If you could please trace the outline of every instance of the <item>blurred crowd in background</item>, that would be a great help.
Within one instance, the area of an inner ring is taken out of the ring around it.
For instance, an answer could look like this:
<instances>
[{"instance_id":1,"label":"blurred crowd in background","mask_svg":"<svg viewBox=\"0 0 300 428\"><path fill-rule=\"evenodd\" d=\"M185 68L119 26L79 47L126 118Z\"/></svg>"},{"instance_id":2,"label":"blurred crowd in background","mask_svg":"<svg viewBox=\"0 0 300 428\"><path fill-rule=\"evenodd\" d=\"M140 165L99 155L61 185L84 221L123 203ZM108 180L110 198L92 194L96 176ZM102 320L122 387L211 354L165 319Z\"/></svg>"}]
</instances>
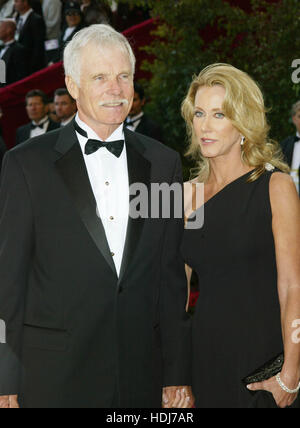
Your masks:
<instances>
[{"instance_id":1,"label":"blurred crowd in background","mask_svg":"<svg viewBox=\"0 0 300 428\"><path fill-rule=\"evenodd\" d=\"M109 24L118 30L122 31L137 23L141 22L149 18L149 11L145 8L131 7L124 3L118 4L100 0L76 0L72 1L58 0L0 0L0 56L7 64L6 84L10 84L62 59L64 47L80 29L93 24Z\"/></svg>"}]
</instances>

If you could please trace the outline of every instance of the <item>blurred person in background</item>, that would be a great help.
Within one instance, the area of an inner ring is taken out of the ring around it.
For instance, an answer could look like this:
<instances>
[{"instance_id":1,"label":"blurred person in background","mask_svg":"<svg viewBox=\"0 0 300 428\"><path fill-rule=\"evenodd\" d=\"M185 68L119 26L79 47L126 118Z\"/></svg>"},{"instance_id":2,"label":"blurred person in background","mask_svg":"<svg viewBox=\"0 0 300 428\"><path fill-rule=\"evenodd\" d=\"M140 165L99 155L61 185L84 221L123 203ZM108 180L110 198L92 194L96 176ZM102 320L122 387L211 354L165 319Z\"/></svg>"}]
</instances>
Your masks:
<instances>
[{"instance_id":1,"label":"blurred person in background","mask_svg":"<svg viewBox=\"0 0 300 428\"><path fill-rule=\"evenodd\" d=\"M139 7L137 6L133 6L127 3L118 3L117 8L115 15L115 25L119 31L123 31L133 26L145 21L150 18L150 8L146 6Z\"/></svg>"},{"instance_id":2,"label":"blurred person in background","mask_svg":"<svg viewBox=\"0 0 300 428\"><path fill-rule=\"evenodd\" d=\"M81 8L86 26L89 26L95 24L109 24L111 21L111 11L107 4L103 1L97 0L80 0Z\"/></svg>"},{"instance_id":3,"label":"blurred person in background","mask_svg":"<svg viewBox=\"0 0 300 428\"><path fill-rule=\"evenodd\" d=\"M14 0L0 0L0 20L7 18L11 18L13 16L14 8Z\"/></svg>"},{"instance_id":4,"label":"blurred person in background","mask_svg":"<svg viewBox=\"0 0 300 428\"><path fill-rule=\"evenodd\" d=\"M74 1L69 1L71 2L67 2L64 8L64 14L66 25L63 29L60 39L59 43L59 47L58 56L56 57L56 61L59 61L63 59L63 52L65 47L72 39L76 33L85 27L83 15L81 11L80 4Z\"/></svg>"},{"instance_id":5,"label":"blurred person in background","mask_svg":"<svg viewBox=\"0 0 300 428\"><path fill-rule=\"evenodd\" d=\"M59 47L59 40L61 28L62 12L62 4L60 0L43 0L42 7L46 28L46 39L45 44L46 56L47 64L51 63L55 57L56 54Z\"/></svg>"},{"instance_id":6,"label":"blurred person in background","mask_svg":"<svg viewBox=\"0 0 300 428\"><path fill-rule=\"evenodd\" d=\"M45 46L44 46L46 34L45 24L43 18L32 9L32 0L14 0L14 5L16 12L15 17L17 24L16 35L16 39L26 48L27 52L28 73L31 74L45 67Z\"/></svg>"},{"instance_id":7,"label":"blurred person in background","mask_svg":"<svg viewBox=\"0 0 300 428\"><path fill-rule=\"evenodd\" d=\"M300 101L297 101L292 107L291 115L292 121L295 126L296 130L296 135L291 136L287 137L283 142L282 140L281 146L287 162L291 168L291 175L294 181L297 188L299 195L300 193L299 177L300 175Z\"/></svg>"},{"instance_id":8,"label":"blurred person in background","mask_svg":"<svg viewBox=\"0 0 300 428\"><path fill-rule=\"evenodd\" d=\"M5 62L6 66L6 82L1 84L0 83L0 87L6 86L24 78L27 74L27 66L26 49L19 43L15 41L16 24L13 19L7 19L0 21L0 39L3 43L2 47L0 47L0 58Z\"/></svg>"},{"instance_id":9,"label":"blurred person in background","mask_svg":"<svg viewBox=\"0 0 300 428\"><path fill-rule=\"evenodd\" d=\"M29 118L31 122L24 126L18 128L16 138L16 145L20 144L26 141L31 138L42 135L53 130L58 129L60 125L54 122L50 119L48 115L49 111L48 99L45 93L39 90L34 90L29 92L26 96L26 110Z\"/></svg>"},{"instance_id":10,"label":"blurred person in background","mask_svg":"<svg viewBox=\"0 0 300 428\"><path fill-rule=\"evenodd\" d=\"M66 88L62 88L57 90L56 91L54 97L54 102L56 115L59 122L60 122L60 126L65 126L72 121L77 111L77 107L76 102L71 96Z\"/></svg>"},{"instance_id":11,"label":"blurred person in background","mask_svg":"<svg viewBox=\"0 0 300 428\"><path fill-rule=\"evenodd\" d=\"M143 109L145 105L146 101L145 93L143 87L139 83L135 82L134 85L134 98L131 110L126 120L126 126L131 130L150 137L157 140L161 142L163 141L163 133L159 125L150 118L148 114L144 113Z\"/></svg>"}]
</instances>

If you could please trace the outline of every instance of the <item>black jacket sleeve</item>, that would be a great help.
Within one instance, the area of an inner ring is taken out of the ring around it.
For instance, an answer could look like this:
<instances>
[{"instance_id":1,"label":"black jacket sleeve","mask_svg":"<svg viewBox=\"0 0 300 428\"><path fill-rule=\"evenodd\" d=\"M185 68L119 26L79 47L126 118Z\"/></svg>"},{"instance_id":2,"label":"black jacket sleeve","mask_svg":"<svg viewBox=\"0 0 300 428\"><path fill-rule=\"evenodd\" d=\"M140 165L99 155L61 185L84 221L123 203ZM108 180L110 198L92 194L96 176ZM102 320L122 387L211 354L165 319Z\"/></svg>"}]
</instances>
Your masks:
<instances>
[{"instance_id":1,"label":"black jacket sleeve","mask_svg":"<svg viewBox=\"0 0 300 428\"><path fill-rule=\"evenodd\" d=\"M191 385L191 321L190 317L186 312L187 294L187 282L183 258L181 257L180 248L184 231L183 202L181 208L181 218L176 218L176 214L174 210L174 203L170 202L172 212L170 217L167 221L165 232L161 271L162 277L160 304L161 336L163 352L164 374L164 386L178 386ZM181 162L178 156L171 185L177 183L182 192L182 181Z\"/></svg>"},{"instance_id":2,"label":"black jacket sleeve","mask_svg":"<svg viewBox=\"0 0 300 428\"><path fill-rule=\"evenodd\" d=\"M21 371L21 350L25 301L29 267L33 246L33 217L30 196L23 172L13 152L8 152L4 158L1 177L0 197L0 319L5 322L6 332L6 343L0 345L0 395L11 395L18 394Z\"/></svg>"}]
</instances>

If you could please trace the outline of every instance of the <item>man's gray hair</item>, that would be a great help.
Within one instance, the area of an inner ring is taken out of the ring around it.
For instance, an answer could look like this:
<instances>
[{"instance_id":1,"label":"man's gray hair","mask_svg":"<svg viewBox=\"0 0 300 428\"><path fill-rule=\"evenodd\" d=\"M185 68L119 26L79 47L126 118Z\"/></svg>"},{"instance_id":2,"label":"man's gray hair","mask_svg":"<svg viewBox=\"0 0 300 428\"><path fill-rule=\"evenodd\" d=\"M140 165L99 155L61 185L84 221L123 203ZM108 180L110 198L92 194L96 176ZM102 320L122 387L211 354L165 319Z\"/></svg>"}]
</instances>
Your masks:
<instances>
[{"instance_id":1,"label":"man's gray hair","mask_svg":"<svg viewBox=\"0 0 300 428\"><path fill-rule=\"evenodd\" d=\"M132 66L132 73L134 76L136 60L132 49L126 37L112 28L111 26L103 24L96 24L80 30L67 45L64 51L64 63L65 75L72 77L78 86L80 86L81 56L81 50L89 44L92 43L100 48L105 47L103 48L117 46L128 55Z\"/></svg>"}]
</instances>

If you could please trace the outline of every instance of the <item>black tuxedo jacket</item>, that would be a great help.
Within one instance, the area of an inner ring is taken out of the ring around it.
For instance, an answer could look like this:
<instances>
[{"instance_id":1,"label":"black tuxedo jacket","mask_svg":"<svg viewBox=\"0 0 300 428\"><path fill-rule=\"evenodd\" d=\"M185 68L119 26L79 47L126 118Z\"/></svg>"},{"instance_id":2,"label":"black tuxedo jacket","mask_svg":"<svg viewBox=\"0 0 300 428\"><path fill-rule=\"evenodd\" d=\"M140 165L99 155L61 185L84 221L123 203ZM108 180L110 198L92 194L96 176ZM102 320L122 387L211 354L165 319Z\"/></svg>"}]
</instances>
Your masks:
<instances>
[{"instance_id":1,"label":"black tuxedo jacket","mask_svg":"<svg viewBox=\"0 0 300 428\"><path fill-rule=\"evenodd\" d=\"M183 232L183 220L171 215L170 219L130 218L120 276L117 276L103 226L96 213L96 206L80 146L72 123L64 128L31 140L7 153L4 159L0 197L0 231L1 241L0 264L0 318L5 321L7 328L7 344L0 347L0 391L5 394L19 394L22 407L109 407L113 404L122 407L161 407L162 386L190 384L190 322L185 311L187 292L184 264L179 254L179 249ZM129 177L129 183L143 183L149 190L151 183L181 183L181 162L178 154L154 140L125 130ZM20 361L23 374L20 381L18 368Z\"/></svg>"},{"instance_id":2,"label":"black tuxedo jacket","mask_svg":"<svg viewBox=\"0 0 300 428\"><path fill-rule=\"evenodd\" d=\"M21 31L20 36L18 42L22 44L26 48L27 52L27 57L28 73L31 74L45 67L46 66L45 51L44 42L45 44L46 31L45 24L43 18L39 15L34 12L32 12L27 19Z\"/></svg>"},{"instance_id":3,"label":"black tuxedo jacket","mask_svg":"<svg viewBox=\"0 0 300 428\"><path fill-rule=\"evenodd\" d=\"M163 134L161 129L159 125L152 120L146 113L142 117L140 122L136 129L136 132L147 136L157 140L158 141L163 142Z\"/></svg>"},{"instance_id":4,"label":"black tuxedo jacket","mask_svg":"<svg viewBox=\"0 0 300 428\"><path fill-rule=\"evenodd\" d=\"M21 127L17 129L16 136L16 145L18 145L30 139L31 127L31 121L30 123ZM48 133L49 132L57 129L60 128L60 125L61 124L53 122L50 118L49 123L46 133L47 132Z\"/></svg>"},{"instance_id":5,"label":"black tuxedo jacket","mask_svg":"<svg viewBox=\"0 0 300 428\"><path fill-rule=\"evenodd\" d=\"M11 84L24 78L28 75L27 60L26 50L20 43L14 42L9 47L2 58L6 65L6 83L5 85L1 85L2 87L9 84Z\"/></svg>"},{"instance_id":6,"label":"black tuxedo jacket","mask_svg":"<svg viewBox=\"0 0 300 428\"><path fill-rule=\"evenodd\" d=\"M291 136L282 141L281 144L282 150L285 157L285 159L289 166L291 167L292 163L294 150L295 142L299 140L298 139L296 136ZM300 175L300 166L299 168L299 177Z\"/></svg>"}]
</instances>

